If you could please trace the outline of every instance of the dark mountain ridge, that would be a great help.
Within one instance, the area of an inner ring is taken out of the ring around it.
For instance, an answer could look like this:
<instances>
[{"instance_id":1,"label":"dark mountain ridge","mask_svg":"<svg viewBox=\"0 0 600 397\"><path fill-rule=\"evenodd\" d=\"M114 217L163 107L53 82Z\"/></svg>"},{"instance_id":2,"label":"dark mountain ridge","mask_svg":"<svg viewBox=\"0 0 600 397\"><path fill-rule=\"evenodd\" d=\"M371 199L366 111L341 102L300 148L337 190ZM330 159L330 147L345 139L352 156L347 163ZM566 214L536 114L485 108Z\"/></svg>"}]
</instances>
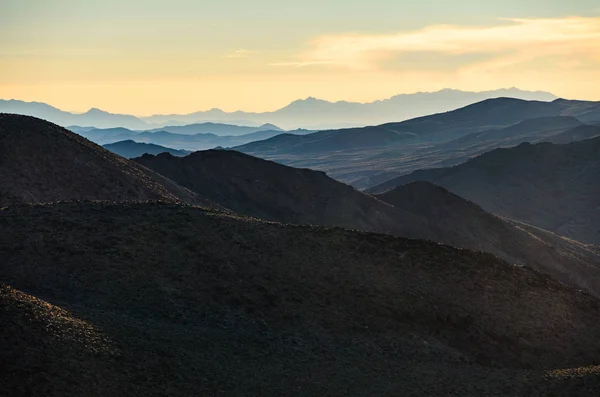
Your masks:
<instances>
[{"instance_id":1,"label":"dark mountain ridge","mask_svg":"<svg viewBox=\"0 0 600 397\"><path fill-rule=\"evenodd\" d=\"M357 191L351 187L333 180L323 173L304 169L296 169L229 150L210 150L192 153L188 156L180 158L164 153L157 156L147 155L132 160L153 170L183 186L235 212L245 215L273 221L298 224L317 224L396 234L413 237L426 235L426 231L420 227L421 222L414 216L395 210L390 206L366 194Z\"/></svg>"},{"instance_id":2,"label":"dark mountain ridge","mask_svg":"<svg viewBox=\"0 0 600 397\"><path fill-rule=\"evenodd\" d=\"M459 166L418 171L389 181L368 191L374 193L382 192L407 183L421 180L437 184L480 205L486 210L496 214L543 228L585 243L600 244L600 183L600 137L559 146L551 143L524 144L508 149L498 149L474 158Z\"/></svg>"},{"instance_id":3,"label":"dark mountain ridge","mask_svg":"<svg viewBox=\"0 0 600 397\"><path fill-rule=\"evenodd\" d=\"M114 154L103 148L61 127L33 117L7 114L0 114L0 205L6 205L17 202L50 202L77 199L100 200L143 200L154 199L201 204L207 203L197 195L148 169Z\"/></svg>"}]
</instances>

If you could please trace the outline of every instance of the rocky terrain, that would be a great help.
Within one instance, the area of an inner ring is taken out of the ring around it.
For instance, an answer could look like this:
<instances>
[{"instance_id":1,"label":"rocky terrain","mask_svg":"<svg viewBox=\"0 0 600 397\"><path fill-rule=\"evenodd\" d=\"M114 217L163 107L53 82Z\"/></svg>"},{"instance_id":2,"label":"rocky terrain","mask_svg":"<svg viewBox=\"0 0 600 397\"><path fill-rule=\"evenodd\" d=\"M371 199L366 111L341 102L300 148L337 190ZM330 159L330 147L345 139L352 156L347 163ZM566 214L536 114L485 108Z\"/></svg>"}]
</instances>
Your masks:
<instances>
[{"instance_id":1,"label":"rocky terrain","mask_svg":"<svg viewBox=\"0 0 600 397\"><path fill-rule=\"evenodd\" d=\"M59 126L28 116L0 114L0 205L23 202L51 202L70 199L107 200L140 200L153 199L209 205L209 203L190 191L155 173L123 158Z\"/></svg>"},{"instance_id":2,"label":"rocky terrain","mask_svg":"<svg viewBox=\"0 0 600 397\"><path fill-rule=\"evenodd\" d=\"M63 203L48 205L16 206L0 211L0 251L2 255L0 298L0 365L3 374L0 389L14 395L266 395L281 394L324 395L591 395L599 386L600 331L598 298L571 289L525 267L512 266L492 256L422 241L336 229L286 225L239 218L202 209L162 203Z\"/></svg>"}]
</instances>

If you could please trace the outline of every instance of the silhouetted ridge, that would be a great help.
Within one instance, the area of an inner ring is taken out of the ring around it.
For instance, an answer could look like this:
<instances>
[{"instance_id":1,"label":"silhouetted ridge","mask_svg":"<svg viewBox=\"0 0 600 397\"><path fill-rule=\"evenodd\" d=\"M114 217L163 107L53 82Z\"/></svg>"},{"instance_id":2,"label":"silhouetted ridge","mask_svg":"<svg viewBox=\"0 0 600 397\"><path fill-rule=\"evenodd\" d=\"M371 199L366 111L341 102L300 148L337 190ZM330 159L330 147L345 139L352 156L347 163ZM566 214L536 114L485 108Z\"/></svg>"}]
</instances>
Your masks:
<instances>
[{"instance_id":1,"label":"silhouetted ridge","mask_svg":"<svg viewBox=\"0 0 600 397\"><path fill-rule=\"evenodd\" d=\"M42 120L27 116L4 114L0 114L0 205L18 202L44 202L64 200L137 200L158 199L170 201L181 201L200 204L206 202L195 194L165 178L135 163L130 162L65 129Z\"/></svg>"},{"instance_id":2,"label":"silhouetted ridge","mask_svg":"<svg viewBox=\"0 0 600 397\"><path fill-rule=\"evenodd\" d=\"M325 173L306 169L297 169L230 150L209 150L195 152L185 157L177 158L164 153L157 156L146 155L134 160L199 194L223 206L241 214L279 222L333 226L397 234L414 237L428 235L414 216L397 211L376 199L328 177Z\"/></svg>"}]
</instances>

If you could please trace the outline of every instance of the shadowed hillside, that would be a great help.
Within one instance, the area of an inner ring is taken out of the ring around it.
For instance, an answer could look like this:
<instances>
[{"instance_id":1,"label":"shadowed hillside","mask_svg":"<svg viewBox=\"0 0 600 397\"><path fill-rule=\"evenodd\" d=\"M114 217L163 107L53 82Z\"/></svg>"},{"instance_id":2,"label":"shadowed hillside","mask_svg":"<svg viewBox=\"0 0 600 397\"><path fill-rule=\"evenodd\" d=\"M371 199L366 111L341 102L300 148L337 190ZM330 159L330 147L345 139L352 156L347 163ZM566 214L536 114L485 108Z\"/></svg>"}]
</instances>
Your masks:
<instances>
[{"instance_id":1,"label":"shadowed hillside","mask_svg":"<svg viewBox=\"0 0 600 397\"><path fill-rule=\"evenodd\" d=\"M342 227L407 237L424 238L465 248L489 252L513 263L525 264L553 275L560 280L600 294L600 254L579 243L558 237L529 231L492 215L473 204L440 188L427 184L413 184L394 192L374 198L328 177L323 173L309 170L292 168L232 151L214 151L196 152L186 157L179 158L166 154L155 156L147 155L134 160L222 206L241 214L278 222Z\"/></svg>"},{"instance_id":2,"label":"shadowed hillside","mask_svg":"<svg viewBox=\"0 0 600 397\"><path fill-rule=\"evenodd\" d=\"M577 141L580 141L593 138L600 137L600 125L582 125L573 128L551 137L545 140L548 142L559 144L566 144Z\"/></svg>"},{"instance_id":3,"label":"shadowed hillside","mask_svg":"<svg viewBox=\"0 0 600 397\"><path fill-rule=\"evenodd\" d=\"M453 194L441 187L425 182L413 182L375 196L381 200L418 216L426 222L428 230L435 240L456 246L489 252L513 263L525 264L552 275L558 280L584 288L600 295L600 250L528 225L518 223L492 215L473 203Z\"/></svg>"},{"instance_id":4,"label":"shadowed hillside","mask_svg":"<svg viewBox=\"0 0 600 397\"><path fill-rule=\"evenodd\" d=\"M199 151L180 159L165 153L157 156L148 155L132 160L153 170L183 186L220 205L240 214L278 222L301 224L316 224L387 233L415 237L428 235L418 218L402 211L397 211L389 205L328 177L324 173L303 169L296 169L233 151L220 150Z\"/></svg>"},{"instance_id":5,"label":"shadowed hillside","mask_svg":"<svg viewBox=\"0 0 600 397\"><path fill-rule=\"evenodd\" d=\"M475 145L482 146L482 149L486 149L491 143L493 149L499 146L515 146L526 141L535 142L550 139L564 132L583 125L580 121L574 117L568 116L557 116L553 117L545 117L528 119L508 127L480 131L461 137L451 142L446 146L449 148L463 148ZM579 136L572 136L570 142L578 140Z\"/></svg>"},{"instance_id":6,"label":"shadowed hillside","mask_svg":"<svg viewBox=\"0 0 600 397\"><path fill-rule=\"evenodd\" d=\"M291 394L314 395L428 395L453 393L459 395L539 395L584 393L599 386L598 369L553 370L596 365L600 352L599 300L571 289L529 269L509 265L492 256L421 241L335 229L284 225L237 218L185 206L145 203L66 203L44 206L18 206L0 211L0 252L2 256L0 298L0 365L4 374L0 386L13 395L256 395Z\"/></svg>"},{"instance_id":7,"label":"shadowed hillside","mask_svg":"<svg viewBox=\"0 0 600 397\"><path fill-rule=\"evenodd\" d=\"M600 183L600 137L564 145L558 145L547 143L533 145L524 144L508 149L498 149L475 158L463 164L453 167L418 171L389 181L368 191L376 193L385 191L397 186L420 180L432 182L482 206L486 210L499 215L534 225L586 243L600 244Z\"/></svg>"},{"instance_id":8,"label":"shadowed hillside","mask_svg":"<svg viewBox=\"0 0 600 397\"><path fill-rule=\"evenodd\" d=\"M116 155L101 147L61 127L33 117L7 114L0 114L0 205L18 202L47 202L72 199L109 200L126 200L157 199L202 204L207 203L190 191L145 168Z\"/></svg>"}]
</instances>

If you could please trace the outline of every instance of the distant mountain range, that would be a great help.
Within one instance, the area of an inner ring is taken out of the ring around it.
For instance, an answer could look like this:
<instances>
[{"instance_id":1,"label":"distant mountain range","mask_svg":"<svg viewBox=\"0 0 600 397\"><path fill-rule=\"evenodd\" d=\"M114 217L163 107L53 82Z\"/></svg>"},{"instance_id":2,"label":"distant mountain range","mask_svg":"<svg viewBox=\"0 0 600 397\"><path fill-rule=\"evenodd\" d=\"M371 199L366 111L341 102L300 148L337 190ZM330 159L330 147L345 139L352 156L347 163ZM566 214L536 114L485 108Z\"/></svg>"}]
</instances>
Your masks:
<instances>
[{"instance_id":1,"label":"distant mountain range","mask_svg":"<svg viewBox=\"0 0 600 397\"><path fill-rule=\"evenodd\" d=\"M219 136L241 136L263 131L267 131L284 132L284 130L273 124L266 123L257 127L226 124L209 122L177 126L167 126L151 130L147 132L164 131L176 134L192 135L203 134L213 134Z\"/></svg>"},{"instance_id":2,"label":"distant mountain range","mask_svg":"<svg viewBox=\"0 0 600 397\"><path fill-rule=\"evenodd\" d=\"M81 114L69 113L43 103L12 100L0 100L0 112L29 115L44 119L63 126L77 125L87 127L106 128L121 127L137 130L145 130L172 125L186 125L204 122L229 123L258 126L267 123L274 123L286 129L323 129L371 125L400 121L430 114L452 110L490 98L511 97L528 100L552 101L557 98L553 94L537 91L533 92L512 88L490 91L474 92L446 89L440 91L398 95L388 99L365 103L349 102L345 101L331 102L310 97L302 100L297 100L278 110L270 112L256 113L239 111L233 112L225 112L219 109L215 109L183 115L157 115L146 117L137 117L129 115L113 114L95 108Z\"/></svg>"},{"instance_id":3,"label":"distant mountain range","mask_svg":"<svg viewBox=\"0 0 600 397\"><path fill-rule=\"evenodd\" d=\"M0 100L0 113L10 113L33 116L59 125L65 127L72 125L76 125L91 126L99 128L104 128L121 127L135 129L141 129L150 128L147 123L134 116L108 113L99 109L93 108L86 112L79 114L63 111L47 104L38 102L28 102L12 100Z\"/></svg>"},{"instance_id":4,"label":"distant mountain range","mask_svg":"<svg viewBox=\"0 0 600 397\"><path fill-rule=\"evenodd\" d=\"M384 123L409 119L430 114L452 110L490 98L505 97L511 97L528 100L552 101L558 97L546 92L532 92L511 88L481 92L468 92L457 90L446 89L436 92L427 92L397 95L388 99L365 103L341 101L337 102L331 102L311 97L295 101L280 109L272 112L257 113L239 112L228 113L217 109L185 115L157 115L145 118L145 122L161 124L175 122L183 124L187 124L201 120L215 120L226 122L231 119L242 119L260 123L271 122L288 129L300 128L319 129L325 129L356 126L375 125Z\"/></svg>"},{"instance_id":5,"label":"distant mountain range","mask_svg":"<svg viewBox=\"0 0 600 397\"><path fill-rule=\"evenodd\" d=\"M116 128L102 129L75 126L67 127L72 131L96 143L103 145L128 140L143 143L153 144L181 150L201 150L219 147L229 147L241 145L251 142L267 139L283 133L283 131L274 125L266 124L260 127L250 127L211 123L204 123L178 127L168 127L145 131L135 131L120 127ZM286 132L288 134L308 134L314 131L300 129ZM228 133L232 135L218 135L217 133ZM205 131L216 131L214 133Z\"/></svg>"},{"instance_id":6,"label":"distant mountain range","mask_svg":"<svg viewBox=\"0 0 600 397\"><path fill-rule=\"evenodd\" d=\"M397 176L421 169L459 164L474 156L499 147L509 147L525 142L538 142L555 139L561 142L588 138L595 135L595 124L600 124L600 102L570 101L559 99L551 102L527 101L511 98L497 98L487 100L452 111L399 122L370 127L321 131L304 136L279 135L267 140L254 142L234 148L245 153L297 167L305 167L324 171L334 178L359 188L369 188Z\"/></svg>"}]
</instances>

